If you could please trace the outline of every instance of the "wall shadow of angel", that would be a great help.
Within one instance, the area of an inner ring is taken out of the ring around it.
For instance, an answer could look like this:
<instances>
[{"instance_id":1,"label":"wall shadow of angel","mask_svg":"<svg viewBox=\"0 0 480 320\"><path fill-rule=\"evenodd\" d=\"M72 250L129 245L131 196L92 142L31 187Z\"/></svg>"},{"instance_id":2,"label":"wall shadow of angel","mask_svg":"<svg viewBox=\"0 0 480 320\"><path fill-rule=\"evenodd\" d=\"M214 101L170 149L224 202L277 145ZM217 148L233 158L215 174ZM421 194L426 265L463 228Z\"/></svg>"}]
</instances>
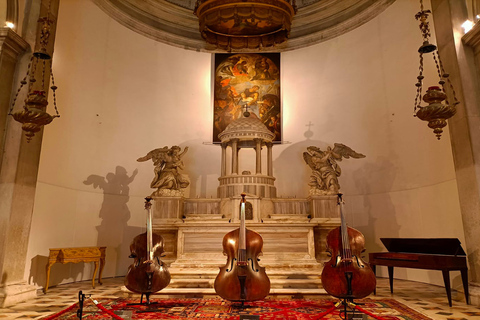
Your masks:
<instances>
[{"instance_id":1,"label":"wall shadow of angel","mask_svg":"<svg viewBox=\"0 0 480 320\"><path fill-rule=\"evenodd\" d=\"M124 240L133 238L129 233L127 223L130 219L130 211L127 205L129 198L129 185L134 179L138 172L136 168L130 177L128 175L126 169L120 166L116 166L115 173L111 172L107 173L105 177L98 175L90 175L83 183L103 190L104 197L100 211L99 216L102 220L101 224L96 227L98 233L97 246L107 246L107 256L108 262L115 261L115 275L124 275L128 267L128 260L121 258L129 256L129 240ZM106 263L107 268L109 263Z\"/></svg>"}]
</instances>

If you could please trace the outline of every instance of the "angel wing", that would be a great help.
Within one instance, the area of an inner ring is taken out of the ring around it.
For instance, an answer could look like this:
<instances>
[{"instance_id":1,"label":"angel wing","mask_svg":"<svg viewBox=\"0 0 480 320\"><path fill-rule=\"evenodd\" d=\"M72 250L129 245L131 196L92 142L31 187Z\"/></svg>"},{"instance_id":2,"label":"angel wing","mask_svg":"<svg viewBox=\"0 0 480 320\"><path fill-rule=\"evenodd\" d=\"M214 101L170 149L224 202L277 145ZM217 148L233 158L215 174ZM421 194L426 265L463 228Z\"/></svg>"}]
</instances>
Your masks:
<instances>
[{"instance_id":1,"label":"angel wing","mask_svg":"<svg viewBox=\"0 0 480 320\"><path fill-rule=\"evenodd\" d=\"M334 147L332 151L336 159L340 161L344 158L349 159L350 157L355 158L362 158L366 157L366 156L360 153L355 152L354 150L347 146L343 144L339 143L334 143Z\"/></svg>"},{"instance_id":2,"label":"angel wing","mask_svg":"<svg viewBox=\"0 0 480 320\"><path fill-rule=\"evenodd\" d=\"M105 187L106 183L106 181L104 177L97 175L89 175L86 180L82 182L86 185L94 185L92 186L96 189L98 186L101 190L102 189Z\"/></svg>"},{"instance_id":3,"label":"angel wing","mask_svg":"<svg viewBox=\"0 0 480 320\"><path fill-rule=\"evenodd\" d=\"M168 146L164 146L166 147L155 149L149 152L143 157L138 158L137 161L139 162L149 161L151 158L154 163L155 166L160 165L164 160L166 155L169 150Z\"/></svg>"}]
</instances>

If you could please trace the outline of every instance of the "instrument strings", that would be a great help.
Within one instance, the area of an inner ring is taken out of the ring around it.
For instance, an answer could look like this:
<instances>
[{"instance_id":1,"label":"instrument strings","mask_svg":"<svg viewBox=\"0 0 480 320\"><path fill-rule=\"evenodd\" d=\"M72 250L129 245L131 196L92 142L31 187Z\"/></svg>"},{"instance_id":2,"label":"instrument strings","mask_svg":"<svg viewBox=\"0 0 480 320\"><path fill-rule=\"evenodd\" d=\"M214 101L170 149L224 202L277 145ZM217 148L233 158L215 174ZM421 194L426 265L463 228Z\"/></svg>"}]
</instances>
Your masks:
<instances>
[{"instance_id":1,"label":"instrument strings","mask_svg":"<svg viewBox=\"0 0 480 320\"><path fill-rule=\"evenodd\" d=\"M245 218L245 202L241 201L241 222L239 239L239 243L238 262L242 262L246 261L246 239Z\"/></svg>"},{"instance_id":2,"label":"instrument strings","mask_svg":"<svg viewBox=\"0 0 480 320\"><path fill-rule=\"evenodd\" d=\"M348 230L346 224L344 212L344 204L343 200L340 200L341 223L342 243L342 245L343 259L347 260L351 259L350 240L349 242Z\"/></svg>"}]
</instances>

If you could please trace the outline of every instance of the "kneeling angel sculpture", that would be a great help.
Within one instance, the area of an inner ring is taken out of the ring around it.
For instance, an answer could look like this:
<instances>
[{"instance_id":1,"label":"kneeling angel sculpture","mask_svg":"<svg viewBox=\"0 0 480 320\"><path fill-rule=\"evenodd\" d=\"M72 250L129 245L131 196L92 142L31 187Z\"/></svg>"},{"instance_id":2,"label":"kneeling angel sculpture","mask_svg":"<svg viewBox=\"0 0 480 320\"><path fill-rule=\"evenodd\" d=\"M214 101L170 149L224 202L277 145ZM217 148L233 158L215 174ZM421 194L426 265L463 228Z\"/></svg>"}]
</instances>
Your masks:
<instances>
[{"instance_id":1,"label":"kneeling angel sculpture","mask_svg":"<svg viewBox=\"0 0 480 320\"><path fill-rule=\"evenodd\" d=\"M341 170L337 162L341 161L344 158L364 158L365 155L356 152L349 147L343 144L335 143L334 148L328 147L326 151L322 151L318 147L312 146L308 147L306 152L303 153L303 158L312 170L309 183L311 195L333 195L339 193L340 186L337 178L341 175Z\"/></svg>"},{"instance_id":2,"label":"kneeling angel sculpture","mask_svg":"<svg viewBox=\"0 0 480 320\"><path fill-rule=\"evenodd\" d=\"M169 148L166 146L162 148L158 148L148 152L146 156L137 159L138 162L143 162L151 159L155 165L154 172L155 176L151 183L151 188L157 188L157 190L151 194L152 197L167 196L183 196L183 189L187 187L190 183L188 176L187 176L178 172L184 168L183 162L181 159L184 154L189 150L186 146L182 153L180 146L173 146Z\"/></svg>"}]
</instances>

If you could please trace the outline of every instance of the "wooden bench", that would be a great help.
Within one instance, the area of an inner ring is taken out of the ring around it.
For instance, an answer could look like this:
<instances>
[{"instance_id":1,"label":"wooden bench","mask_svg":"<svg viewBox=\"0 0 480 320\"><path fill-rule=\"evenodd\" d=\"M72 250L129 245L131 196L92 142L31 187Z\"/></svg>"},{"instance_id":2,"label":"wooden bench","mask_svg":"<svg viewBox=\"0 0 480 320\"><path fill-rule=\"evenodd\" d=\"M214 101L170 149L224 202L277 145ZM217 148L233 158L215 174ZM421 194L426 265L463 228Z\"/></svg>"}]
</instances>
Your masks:
<instances>
[{"instance_id":1,"label":"wooden bench","mask_svg":"<svg viewBox=\"0 0 480 320\"><path fill-rule=\"evenodd\" d=\"M94 262L95 268L93 274L92 283L92 287L95 288L95 276L98 269L100 267L98 282L102 285L101 279L102 273L105 263L105 253L106 247L73 247L71 248L50 248L49 258L48 262L46 266L46 284L44 289L44 293L47 293L49 284L50 272L52 265L56 263L60 263L64 264L69 263L90 262Z\"/></svg>"}]
</instances>

